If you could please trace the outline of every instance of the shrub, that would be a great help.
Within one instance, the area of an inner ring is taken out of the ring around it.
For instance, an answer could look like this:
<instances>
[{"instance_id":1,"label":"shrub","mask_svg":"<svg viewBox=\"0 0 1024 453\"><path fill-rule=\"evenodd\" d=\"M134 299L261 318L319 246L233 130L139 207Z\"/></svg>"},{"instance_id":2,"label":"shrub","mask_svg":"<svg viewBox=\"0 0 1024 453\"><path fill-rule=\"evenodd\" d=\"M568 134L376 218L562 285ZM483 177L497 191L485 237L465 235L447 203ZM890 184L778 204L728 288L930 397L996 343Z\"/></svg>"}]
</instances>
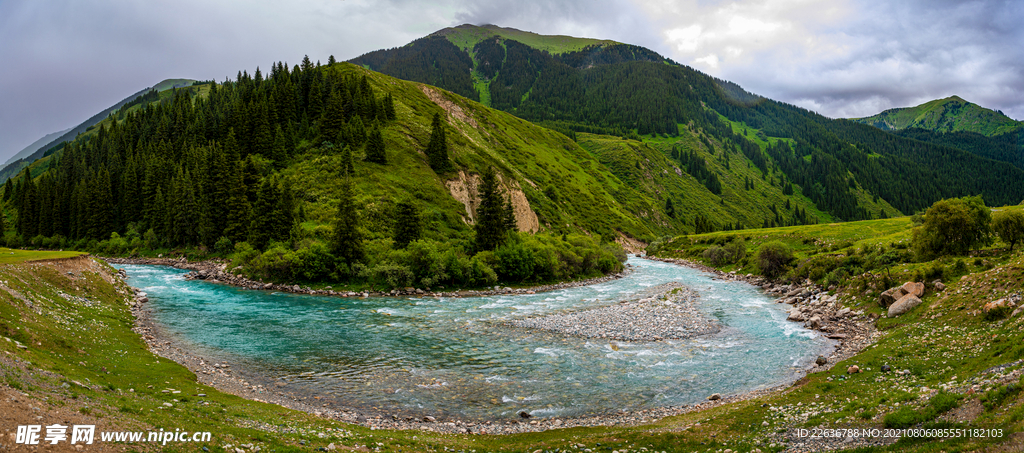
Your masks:
<instances>
[{"instance_id":1,"label":"shrub","mask_svg":"<svg viewBox=\"0 0 1024 453\"><path fill-rule=\"evenodd\" d=\"M980 196L940 200L934 203L926 212L924 221L922 226L914 229L912 242L919 259L927 259L937 255L964 255L973 247L989 243L991 239L991 213Z\"/></svg>"},{"instance_id":2,"label":"shrub","mask_svg":"<svg viewBox=\"0 0 1024 453\"><path fill-rule=\"evenodd\" d=\"M702 257L712 266L718 267L724 264L727 260L727 253L724 247L713 245L704 250Z\"/></svg>"},{"instance_id":3,"label":"shrub","mask_svg":"<svg viewBox=\"0 0 1024 453\"><path fill-rule=\"evenodd\" d=\"M724 248L730 263L736 263L742 261L746 256L746 244L744 239L737 237L730 241Z\"/></svg>"},{"instance_id":4,"label":"shrub","mask_svg":"<svg viewBox=\"0 0 1024 453\"><path fill-rule=\"evenodd\" d=\"M214 245L214 249L217 253L224 254L230 253L233 248L233 243L228 237L222 236L216 241Z\"/></svg>"},{"instance_id":5,"label":"shrub","mask_svg":"<svg viewBox=\"0 0 1024 453\"><path fill-rule=\"evenodd\" d=\"M336 258L332 255L324 244L320 243L315 243L307 247L302 248L292 253L290 257L292 262L292 272L296 276L309 281L316 281L328 278L335 268Z\"/></svg>"},{"instance_id":6,"label":"shrub","mask_svg":"<svg viewBox=\"0 0 1024 453\"><path fill-rule=\"evenodd\" d=\"M359 276L366 278L377 285L394 288L411 286L414 278L414 274L407 266L386 261L371 268L364 269Z\"/></svg>"},{"instance_id":7,"label":"shrub","mask_svg":"<svg viewBox=\"0 0 1024 453\"><path fill-rule=\"evenodd\" d=\"M526 247L522 242L516 241L511 241L495 250L494 254L498 262L497 268L499 275L505 279L517 282L521 282L533 276L534 268L535 264L533 251Z\"/></svg>"},{"instance_id":8,"label":"shrub","mask_svg":"<svg viewBox=\"0 0 1024 453\"><path fill-rule=\"evenodd\" d=\"M772 279L777 277L784 272L793 258L792 252L789 246L780 241L774 241L763 244L758 250L757 259L758 268L764 276Z\"/></svg>"}]
</instances>

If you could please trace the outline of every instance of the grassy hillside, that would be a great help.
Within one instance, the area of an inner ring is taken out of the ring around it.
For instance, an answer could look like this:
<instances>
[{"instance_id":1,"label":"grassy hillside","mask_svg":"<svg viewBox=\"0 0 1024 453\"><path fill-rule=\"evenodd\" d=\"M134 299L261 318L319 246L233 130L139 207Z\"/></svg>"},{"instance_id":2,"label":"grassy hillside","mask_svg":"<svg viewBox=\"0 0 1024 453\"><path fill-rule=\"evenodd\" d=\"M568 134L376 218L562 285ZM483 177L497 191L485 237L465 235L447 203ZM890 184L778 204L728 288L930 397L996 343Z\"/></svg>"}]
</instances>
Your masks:
<instances>
[{"instance_id":1,"label":"grassy hillside","mask_svg":"<svg viewBox=\"0 0 1024 453\"><path fill-rule=\"evenodd\" d=\"M615 41L586 38L581 38L562 35L543 35L521 30L490 25L477 26L465 24L459 26L447 28L435 32L430 36L442 36L463 50L470 51L481 41L495 36L515 40L534 48L554 55L581 50L589 46L617 44Z\"/></svg>"},{"instance_id":2,"label":"grassy hillside","mask_svg":"<svg viewBox=\"0 0 1024 453\"><path fill-rule=\"evenodd\" d=\"M991 137L1019 129L1023 123L1014 120L997 111L990 110L956 96L935 100L913 107L889 109L873 116L853 119L853 121L871 125L883 130L899 130L911 128L917 128L939 132L972 132Z\"/></svg>"}]
</instances>

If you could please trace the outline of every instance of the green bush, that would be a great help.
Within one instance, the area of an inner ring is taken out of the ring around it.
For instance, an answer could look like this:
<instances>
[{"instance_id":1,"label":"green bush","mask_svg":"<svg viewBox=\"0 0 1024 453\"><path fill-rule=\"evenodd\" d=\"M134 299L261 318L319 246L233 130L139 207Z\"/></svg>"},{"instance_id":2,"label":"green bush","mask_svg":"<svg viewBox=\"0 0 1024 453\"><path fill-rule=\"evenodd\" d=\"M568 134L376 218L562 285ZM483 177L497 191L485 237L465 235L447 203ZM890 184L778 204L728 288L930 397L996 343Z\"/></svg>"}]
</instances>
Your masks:
<instances>
[{"instance_id":1,"label":"green bush","mask_svg":"<svg viewBox=\"0 0 1024 453\"><path fill-rule=\"evenodd\" d=\"M724 247L713 245L704 250L702 257L712 266L717 267L726 263L728 255Z\"/></svg>"},{"instance_id":2,"label":"green bush","mask_svg":"<svg viewBox=\"0 0 1024 453\"><path fill-rule=\"evenodd\" d=\"M335 271L336 259L325 245L321 243L315 243L307 247L301 248L290 255L292 273L297 277L309 281L319 281L327 278Z\"/></svg>"},{"instance_id":3,"label":"green bush","mask_svg":"<svg viewBox=\"0 0 1024 453\"><path fill-rule=\"evenodd\" d=\"M230 253L233 248L233 243L229 238L222 236L215 242L214 247L215 252L221 254L225 254Z\"/></svg>"},{"instance_id":4,"label":"green bush","mask_svg":"<svg viewBox=\"0 0 1024 453\"><path fill-rule=\"evenodd\" d=\"M762 274L766 277L773 279L783 274L786 270L789 264L793 259L793 254L789 246L780 241L774 241L763 244L758 250L757 257L757 264Z\"/></svg>"},{"instance_id":5,"label":"green bush","mask_svg":"<svg viewBox=\"0 0 1024 453\"><path fill-rule=\"evenodd\" d=\"M526 280L533 276L535 261L533 251L526 247L522 242L516 241L510 241L494 251L498 264L497 269L499 276L506 280L516 282L521 282Z\"/></svg>"}]
</instances>

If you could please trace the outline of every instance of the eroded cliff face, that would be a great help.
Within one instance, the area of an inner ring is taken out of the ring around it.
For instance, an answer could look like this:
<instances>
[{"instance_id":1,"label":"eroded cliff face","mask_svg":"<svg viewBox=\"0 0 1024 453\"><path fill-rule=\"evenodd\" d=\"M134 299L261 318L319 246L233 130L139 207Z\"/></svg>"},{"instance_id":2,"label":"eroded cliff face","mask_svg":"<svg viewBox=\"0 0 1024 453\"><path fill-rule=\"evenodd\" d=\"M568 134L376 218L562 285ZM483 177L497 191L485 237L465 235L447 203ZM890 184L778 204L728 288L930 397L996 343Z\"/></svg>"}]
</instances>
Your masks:
<instances>
[{"instance_id":1,"label":"eroded cliff face","mask_svg":"<svg viewBox=\"0 0 1024 453\"><path fill-rule=\"evenodd\" d=\"M499 189L504 197L509 197L512 203L519 231L533 233L539 230L539 219L532 209L526 196L517 181L508 181L504 176L499 174ZM463 219L469 224L475 223L475 215L479 202L478 188L481 177L477 174L468 174L460 170L457 178L444 182L454 198L464 205L466 213Z\"/></svg>"}]
</instances>

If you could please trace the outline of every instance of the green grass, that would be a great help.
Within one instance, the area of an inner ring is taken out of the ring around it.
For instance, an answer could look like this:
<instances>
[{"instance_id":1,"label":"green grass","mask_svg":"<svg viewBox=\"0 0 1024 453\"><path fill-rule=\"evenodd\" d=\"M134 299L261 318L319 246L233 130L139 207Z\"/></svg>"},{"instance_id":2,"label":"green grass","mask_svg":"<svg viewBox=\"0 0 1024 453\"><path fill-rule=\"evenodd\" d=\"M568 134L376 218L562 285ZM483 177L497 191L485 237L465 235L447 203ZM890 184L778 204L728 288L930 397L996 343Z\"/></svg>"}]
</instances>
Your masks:
<instances>
[{"instance_id":1,"label":"green grass","mask_svg":"<svg viewBox=\"0 0 1024 453\"><path fill-rule=\"evenodd\" d=\"M545 51L553 55L580 50L588 46L599 44L609 45L618 44L614 41L575 37L560 35L542 35L510 28L504 28L493 25L478 26L468 25L463 25L446 29L441 32L451 42L463 50L471 50L476 44L485 39L496 36L517 41L539 50Z\"/></svg>"},{"instance_id":2,"label":"green grass","mask_svg":"<svg viewBox=\"0 0 1024 453\"><path fill-rule=\"evenodd\" d=\"M60 259L84 255L84 252L68 251L31 251L19 249L12 249L4 247L0 247L0 265L22 263L28 261Z\"/></svg>"}]
</instances>

